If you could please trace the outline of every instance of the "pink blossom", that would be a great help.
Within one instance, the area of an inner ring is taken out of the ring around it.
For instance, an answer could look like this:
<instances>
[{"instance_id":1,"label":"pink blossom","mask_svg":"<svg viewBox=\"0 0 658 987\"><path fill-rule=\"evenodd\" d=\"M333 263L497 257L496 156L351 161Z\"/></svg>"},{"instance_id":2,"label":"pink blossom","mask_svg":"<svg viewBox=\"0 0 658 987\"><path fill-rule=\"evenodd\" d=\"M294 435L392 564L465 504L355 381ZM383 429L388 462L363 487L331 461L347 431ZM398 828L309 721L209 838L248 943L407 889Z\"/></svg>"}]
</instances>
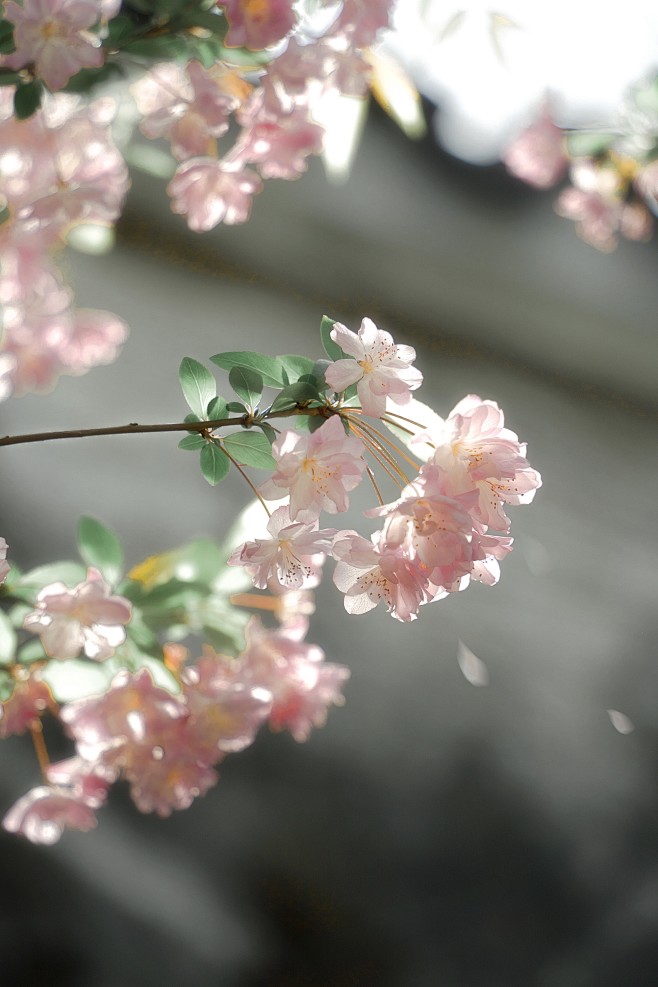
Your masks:
<instances>
[{"instance_id":1,"label":"pink blossom","mask_svg":"<svg viewBox=\"0 0 658 987\"><path fill-rule=\"evenodd\" d=\"M183 674L183 685L184 695L190 714L187 727L194 739L194 745L197 753L210 763L224 753L241 751L252 743L257 731L270 713L272 701L271 692L257 684L246 682L240 674L239 662L208 650L194 665L187 666Z\"/></svg>"},{"instance_id":2,"label":"pink blossom","mask_svg":"<svg viewBox=\"0 0 658 987\"><path fill-rule=\"evenodd\" d=\"M316 520L322 510L335 514L347 510L348 502L347 493L355 488L361 481L366 464L363 457L364 447L359 439L346 435L339 415L331 417L310 436L291 430L284 430L273 443L272 454L278 462L273 476L260 487L265 498L280 499L286 492L290 493L290 518L306 525Z\"/></svg>"},{"instance_id":3,"label":"pink blossom","mask_svg":"<svg viewBox=\"0 0 658 987\"><path fill-rule=\"evenodd\" d=\"M0 583L4 582L10 570L10 565L6 560L8 548L6 540L2 537L0 537Z\"/></svg>"},{"instance_id":4,"label":"pink blossom","mask_svg":"<svg viewBox=\"0 0 658 987\"><path fill-rule=\"evenodd\" d=\"M540 116L515 139L505 152L502 159L509 171L530 185L543 189L551 187L558 183L566 174L568 162L563 131L553 121L549 108L545 105Z\"/></svg>"},{"instance_id":5,"label":"pink blossom","mask_svg":"<svg viewBox=\"0 0 658 987\"><path fill-rule=\"evenodd\" d=\"M499 562L512 551L513 541L512 537L482 534L475 531L473 535L473 569L470 574L470 579L491 586L496 584L500 577L500 569ZM461 588L465 588L463 583Z\"/></svg>"},{"instance_id":6,"label":"pink blossom","mask_svg":"<svg viewBox=\"0 0 658 987\"><path fill-rule=\"evenodd\" d=\"M540 474L530 466L526 458L526 444L519 441L515 433L504 427L504 414L495 402L470 394L457 404L443 424L417 437L417 441L424 442L428 437L436 446L430 461L442 471L440 481L442 493L452 498L477 490L477 502L470 510L477 523L507 532L510 524L504 510L504 504L525 504L531 502L541 482Z\"/></svg>"},{"instance_id":7,"label":"pink blossom","mask_svg":"<svg viewBox=\"0 0 658 987\"><path fill-rule=\"evenodd\" d=\"M371 46L381 30L389 26L390 13L393 6L393 0L345 0L342 10L331 32L336 35L344 34L354 47L362 48Z\"/></svg>"},{"instance_id":8,"label":"pink blossom","mask_svg":"<svg viewBox=\"0 0 658 987\"><path fill-rule=\"evenodd\" d=\"M183 810L189 808L195 798L205 794L218 781L218 774L204 757L200 757L195 738L189 730L187 720L175 719L166 723L166 729L148 737L149 743L133 747L130 760L124 767L124 774L130 784L130 794L138 809L144 813L153 812L163 818L169 816L173 810ZM216 750L211 763L216 763L222 755Z\"/></svg>"},{"instance_id":9,"label":"pink blossom","mask_svg":"<svg viewBox=\"0 0 658 987\"><path fill-rule=\"evenodd\" d=\"M15 25L14 35L16 51L5 57L5 65L16 70L33 63L37 74L52 91L63 88L70 78L83 68L96 68L102 66L104 57L99 36L87 30L98 23L104 6L96 0L24 0L22 6L12 0L6 0L4 16Z\"/></svg>"},{"instance_id":10,"label":"pink blossom","mask_svg":"<svg viewBox=\"0 0 658 987\"><path fill-rule=\"evenodd\" d=\"M172 200L171 207L174 213L186 215L189 228L197 232L210 230L221 222L231 225L246 222L250 213L252 196L261 190L262 184L257 175L248 169L234 170L220 161L203 157L191 159L180 166L168 186L167 191Z\"/></svg>"},{"instance_id":11,"label":"pink blossom","mask_svg":"<svg viewBox=\"0 0 658 987\"><path fill-rule=\"evenodd\" d=\"M387 398L397 404L403 405L411 401L411 392L422 384L422 373L411 366L416 355L412 346L396 345L388 332L378 330L370 318L364 318L357 334L336 322L331 332L331 337L352 359L340 359L327 368L325 376L327 383L337 392L341 392L351 385L357 382L357 391L364 413L378 418L385 413Z\"/></svg>"},{"instance_id":12,"label":"pink blossom","mask_svg":"<svg viewBox=\"0 0 658 987\"><path fill-rule=\"evenodd\" d=\"M231 89L227 79L228 73L219 66L206 70L198 61L192 61L184 68L170 62L157 64L130 89L142 117L139 129L149 138L168 137L171 141L173 155L180 160L207 155L214 145L214 141L228 130L230 113L239 106L239 100Z\"/></svg>"},{"instance_id":13,"label":"pink blossom","mask_svg":"<svg viewBox=\"0 0 658 987\"><path fill-rule=\"evenodd\" d=\"M32 727L37 726L45 710L54 706L52 695L47 685L38 678L38 673L34 673L16 678L11 696L4 702L0 704L0 738L5 738L11 735L22 734Z\"/></svg>"},{"instance_id":14,"label":"pink blossom","mask_svg":"<svg viewBox=\"0 0 658 987\"><path fill-rule=\"evenodd\" d=\"M41 786L31 790L17 801L4 817L2 824L5 830L24 836L33 843L51 845L57 842L66 828L87 832L97 825L94 809L82 795L65 787L53 786Z\"/></svg>"},{"instance_id":15,"label":"pink blossom","mask_svg":"<svg viewBox=\"0 0 658 987\"><path fill-rule=\"evenodd\" d=\"M321 567L330 549L336 529L318 530L317 523L305 524L290 521L288 506L283 506L274 512L267 526L270 538L247 542L237 548L228 559L229 565L242 565L250 575L256 588L265 589L272 583L276 589L297 589L319 585Z\"/></svg>"},{"instance_id":16,"label":"pink blossom","mask_svg":"<svg viewBox=\"0 0 658 987\"><path fill-rule=\"evenodd\" d=\"M160 738L168 733L171 722L188 716L187 709L181 700L154 684L148 671L143 670L134 675L123 669L114 677L107 692L101 695L82 698L66 704L60 711L60 717L75 740L78 752L83 759L117 770L128 767L146 751L150 754Z\"/></svg>"},{"instance_id":17,"label":"pink blossom","mask_svg":"<svg viewBox=\"0 0 658 987\"><path fill-rule=\"evenodd\" d=\"M472 551L473 518L471 514L478 501L478 494L476 490L449 496L443 493L443 472L436 466L426 465L421 470L417 479L404 488L399 499L393 503L367 511L367 516L385 516L383 539L388 545L401 547L412 560L419 559L433 585L452 591L459 588L460 580L470 572L473 564Z\"/></svg>"},{"instance_id":18,"label":"pink blossom","mask_svg":"<svg viewBox=\"0 0 658 987\"><path fill-rule=\"evenodd\" d=\"M291 0L228 0L217 5L222 6L230 26L224 43L230 47L246 47L253 50L261 50L275 44L282 39L292 30L296 20Z\"/></svg>"},{"instance_id":19,"label":"pink blossom","mask_svg":"<svg viewBox=\"0 0 658 987\"><path fill-rule=\"evenodd\" d=\"M586 242L603 252L612 252L616 247L618 233L632 240L645 240L650 237L653 225L652 217L641 203L626 203L625 198L625 189L621 178L616 169L599 166L591 159L579 159L572 164L571 175L574 186L564 190L554 205L557 214L575 221L577 234Z\"/></svg>"},{"instance_id":20,"label":"pink blossom","mask_svg":"<svg viewBox=\"0 0 658 987\"><path fill-rule=\"evenodd\" d=\"M298 178L307 168L307 156L321 153L324 133L323 128L311 121L307 107L296 107L286 114L274 114L263 109L262 96L260 92L240 118L244 129L229 157L232 162L242 164L255 163L264 179L276 178L290 180Z\"/></svg>"},{"instance_id":21,"label":"pink blossom","mask_svg":"<svg viewBox=\"0 0 658 987\"><path fill-rule=\"evenodd\" d=\"M83 650L87 657L101 661L109 658L125 639L125 626L131 619L132 606L124 597L110 595L110 588L97 569L89 566L85 580L71 590L62 583L57 582L44 587L37 596L37 608L25 616L23 627L30 631L40 635L44 650L49 657L61 659L75 658Z\"/></svg>"},{"instance_id":22,"label":"pink blossom","mask_svg":"<svg viewBox=\"0 0 658 987\"><path fill-rule=\"evenodd\" d=\"M265 629L257 618L252 618L246 630L247 647L240 657L240 675L246 681L256 683L270 692L273 699L268 723L273 730L287 729L298 742L307 740L312 728L325 725L329 705L342 705L344 700L340 689L351 673L345 666L324 662L324 654L319 647L303 642L309 624L303 617L275 630Z\"/></svg>"},{"instance_id":23,"label":"pink blossom","mask_svg":"<svg viewBox=\"0 0 658 987\"><path fill-rule=\"evenodd\" d=\"M33 789L15 803L3 819L3 827L8 831L21 834L34 843L51 845L58 841L66 827L87 832L96 826L95 810L105 803L109 786L114 779L114 774L100 765L90 765L77 756L49 765L46 772L50 784Z\"/></svg>"},{"instance_id":24,"label":"pink blossom","mask_svg":"<svg viewBox=\"0 0 658 987\"><path fill-rule=\"evenodd\" d=\"M333 547L332 554L339 560L334 572L333 580L338 589L345 594L344 605L348 613L361 614L373 609L382 601L395 619L405 622L415 620L420 606L430 600L430 585L427 569L418 561L410 558L403 544L387 544L382 532L375 533L369 541L353 531L344 531L338 536Z\"/></svg>"},{"instance_id":25,"label":"pink blossom","mask_svg":"<svg viewBox=\"0 0 658 987\"><path fill-rule=\"evenodd\" d=\"M204 793L216 782L218 776L210 765L221 758L221 750L214 749L210 758L205 746L199 747L194 732L189 726L190 714L183 697L177 697L154 685L149 673L144 670L133 676L125 670L115 676L107 693L74 701L63 707L60 716L75 740L78 752L85 760L100 764L115 772L121 771L130 784L131 795L140 811L166 816L173 810L187 808L196 797Z\"/></svg>"}]
</instances>

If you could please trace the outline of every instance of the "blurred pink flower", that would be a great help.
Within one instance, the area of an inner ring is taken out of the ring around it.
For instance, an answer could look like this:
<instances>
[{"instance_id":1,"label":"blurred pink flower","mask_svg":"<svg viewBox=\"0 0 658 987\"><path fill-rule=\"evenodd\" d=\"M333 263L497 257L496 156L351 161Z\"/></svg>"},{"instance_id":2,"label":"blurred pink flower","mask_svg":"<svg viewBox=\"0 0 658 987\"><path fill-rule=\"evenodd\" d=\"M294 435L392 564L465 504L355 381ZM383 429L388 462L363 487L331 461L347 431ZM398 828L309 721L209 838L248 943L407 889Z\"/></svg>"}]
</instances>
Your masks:
<instances>
[{"instance_id":1,"label":"blurred pink flower","mask_svg":"<svg viewBox=\"0 0 658 987\"><path fill-rule=\"evenodd\" d=\"M98 35L87 30L99 22L102 14L116 6L94 0L26 0L20 5L12 0L7 0L4 6L4 17L14 24L15 52L5 57L4 65L16 70L34 63L37 74L52 91L61 89L81 68L99 68L105 60Z\"/></svg>"},{"instance_id":2,"label":"blurred pink flower","mask_svg":"<svg viewBox=\"0 0 658 987\"><path fill-rule=\"evenodd\" d=\"M239 661L214 653L210 649L194 664L186 667L183 673L183 692L190 714L187 727L194 739L194 745L198 755L211 763L223 753L240 752L252 743L258 730L270 713L272 698L270 691L257 684L245 682L240 675Z\"/></svg>"},{"instance_id":3,"label":"blurred pink flower","mask_svg":"<svg viewBox=\"0 0 658 987\"><path fill-rule=\"evenodd\" d=\"M230 27L225 40L227 47L246 47L253 50L261 50L275 44L282 39L292 30L296 19L291 0L225 0L217 4L223 8Z\"/></svg>"},{"instance_id":4,"label":"blurred pink flower","mask_svg":"<svg viewBox=\"0 0 658 987\"><path fill-rule=\"evenodd\" d=\"M345 35L350 44L358 48L364 48L372 45L380 31L389 26L389 18L395 0L345 0L341 11L332 29L332 35Z\"/></svg>"},{"instance_id":5,"label":"blurred pink flower","mask_svg":"<svg viewBox=\"0 0 658 987\"><path fill-rule=\"evenodd\" d=\"M325 725L329 705L342 705L344 701L341 690L343 684L349 677L350 673L346 666L324 662L324 654L318 646L303 643L309 623L301 617L288 624L274 630L265 629L257 618L252 618L246 629L246 647L239 659L239 675L247 682L254 683L269 691L272 697L272 704L268 722L273 730L287 729L298 742L307 740L312 728Z\"/></svg>"},{"instance_id":6,"label":"blurred pink flower","mask_svg":"<svg viewBox=\"0 0 658 987\"><path fill-rule=\"evenodd\" d=\"M124 597L110 595L110 588L96 568L88 567L86 579L71 590L59 581L44 587L37 596L37 608L25 616L23 627L40 636L46 654L51 658L66 659L77 657L83 650L87 657L101 661L109 658L125 639L125 625L131 620L132 606Z\"/></svg>"},{"instance_id":7,"label":"blurred pink flower","mask_svg":"<svg viewBox=\"0 0 658 987\"><path fill-rule=\"evenodd\" d=\"M503 160L509 171L527 183L537 188L546 189L555 185L566 175L569 160L567 155L563 131L553 122L548 106L544 106L540 116L513 141L503 155Z\"/></svg>"},{"instance_id":8,"label":"blurred pink flower","mask_svg":"<svg viewBox=\"0 0 658 987\"><path fill-rule=\"evenodd\" d=\"M41 717L48 707L54 707L52 695L47 685L38 678L38 673L33 673L16 679L11 696L0 705L0 738L5 738L11 735L22 734L39 723Z\"/></svg>"},{"instance_id":9,"label":"blurred pink flower","mask_svg":"<svg viewBox=\"0 0 658 987\"><path fill-rule=\"evenodd\" d=\"M214 141L228 130L230 114L238 107L240 101L225 83L226 72L215 67L207 71L198 61L192 61L185 67L169 62L157 64L131 87L131 93L142 116L139 126L143 134L149 138L167 137L171 142L173 156L180 160L207 155Z\"/></svg>"},{"instance_id":10,"label":"blurred pink flower","mask_svg":"<svg viewBox=\"0 0 658 987\"><path fill-rule=\"evenodd\" d=\"M353 490L361 481L366 465L363 455L364 447L359 439L346 435L340 416L331 417L309 436L292 430L284 430L273 443L272 453L277 462L276 469L271 478L260 487L261 493L267 498L279 500L286 492L290 493L290 516L292 520L307 524L316 520L322 510L335 514L347 510L348 504L347 492Z\"/></svg>"},{"instance_id":11,"label":"blurred pink flower","mask_svg":"<svg viewBox=\"0 0 658 987\"><path fill-rule=\"evenodd\" d=\"M6 560L8 548L7 542L4 537L0 537L0 583L2 583L5 579L10 570L10 565Z\"/></svg>"},{"instance_id":12,"label":"blurred pink flower","mask_svg":"<svg viewBox=\"0 0 658 987\"><path fill-rule=\"evenodd\" d=\"M17 801L5 815L2 824L5 830L24 836L33 843L51 845L57 842L66 828L87 832L97 825L95 810L82 795L66 787L54 786L41 786L31 790Z\"/></svg>"},{"instance_id":13,"label":"blurred pink flower","mask_svg":"<svg viewBox=\"0 0 658 987\"><path fill-rule=\"evenodd\" d=\"M167 191L172 200L171 207L174 213L186 215L189 228L197 232L210 230L222 222L230 225L243 223L249 218L252 196L261 190L262 184L257 175L248 169L234 170L220 161L210 158L191 158L180 166L167 187Z\"/></svg>"},{"instance_id":14,"label":"blurred pink flower","mask_svg":"<svg viewBox=\"0 0 658 987\"><path fill-rule=\"evenodd\" d=\"M284 506L274 511L266 527L271 537L248 542L236 548L228 560L228 565L242 565L250 575L257 588L299 589L317 586L320 581L321 568L330 549L336 529L318 529L317 523L305 524L290 521L288 506Z\"/></svg>"},{"instance_id":15,"label":"blurred pink flower","mask_svg":"<svg viewBox=\"0 0 658 987\"><path fill-rule=\"evenodd\" d=\"M322 127L312 122L307 107L296 107L286 114L265 112L261 92L240 116L243 131L229 155L230 162L241 164L256 164L262 178L295 180L308 168L307 157L322 152L324 131Z\"/></svg>"},{"instance_id":16,"label":"blurred pink flower","mask_svg":"<svg viewBox=\"0 0 658 987\"><path fill-rule=\"evenodd\" d=\"M626 190L624 182L615 168L601 166L591 159L582 158L575 160L570 171L574 185L565 189L554 204L557 214L575 221L577 234L586 242L603 252L612 252L618 244L617 233L631 240L646 240L650 238L653 227L652 217L640 202L625 202Z\"/></svg>"},{"instance_id":17,"label":"blurred pink flower","mask_svg":"<svg viewBox=\"0 0 658 987\"><path fill-rule=\"evenodd\" d=\"M364 413L378 418L385 413L387 399L402 406L412 400L411 392L419 387L423 379L420 371L410 366L416 355L413 347L395 344L390 333L378 330L370 318L364 318L357 335L340 323L335 323L330 336L352 359L340 359L326 368L325 379L335 392L340 392L357 382L357 391Z\"/></svg>"}]
</instances>

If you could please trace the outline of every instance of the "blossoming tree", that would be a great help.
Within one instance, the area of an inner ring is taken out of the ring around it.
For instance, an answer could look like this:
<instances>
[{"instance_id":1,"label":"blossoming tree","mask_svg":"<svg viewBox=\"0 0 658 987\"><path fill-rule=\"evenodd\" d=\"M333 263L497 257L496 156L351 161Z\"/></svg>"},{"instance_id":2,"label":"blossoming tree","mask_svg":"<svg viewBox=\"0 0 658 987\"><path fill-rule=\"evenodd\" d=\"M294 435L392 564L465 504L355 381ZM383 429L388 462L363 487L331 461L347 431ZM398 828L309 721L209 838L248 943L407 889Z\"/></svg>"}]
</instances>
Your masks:
<instances>
[{"instance_id":1,"label":"blossoming tree","mask_svg":"<svg viewBox=\"0 0 658 987\"><path fill-rule=\"evenodd\" d=\"M55 843L65 828L89 830L114 781L125 779L137 808L163 816L187 807L216 783L222 759L249 746L264 723L303 742L342 698L349 671L306 640L313 600L327 558L336 561L333 578L349 613L361 614L381 604L398 621L416 620L421 607L465 589L472 580L493 586L512 544L506 507L530 502L542 481L496 403L469 394L443 419L414 397L423 380L413 352L365 317L357 332L325 316L320 327L324 355L316 359L241 351L221 352L209 359L229 377L220 394L212 370L188 356L180 364L180 383L189 414L182 421L6 436L0 446L116 434L179 432L181 449L198 455L202 477L215 486L235 469L247 484L267 525L261 536L222 547L202 539L124 570L121 540L96 519L83 517L77 533L81 562L63 561L22 572L0 538L0 736L31 734L42 779L6 813L3 826L36 842ZM176 169L168 187L172 207L196 231L245 221L264 178L296 179L322 145L322 129L313 114L330 92L365 93L373 69L368 50L389 18L388 0L347 0L311 18L311 5L269 0L123 2L116 0L26 0L6 3L0 27L0 168L3 331L1 356L3 397L52 388L60 374L79 374L115 358L127 328L111 313L77 309L60 271L59 256L75 226L116 221L128 186L128 171L110 131L114 102L91 91L96 83L132 68L131 88L143 135L169 140ZM349 494L365 481L372 487L374 534L324 525L349 511ZM41 731L44 716L56 717L75 748L71 758L52 764ZM230 571L244 574L239 593Z\"/></svg>"}]
</instances>

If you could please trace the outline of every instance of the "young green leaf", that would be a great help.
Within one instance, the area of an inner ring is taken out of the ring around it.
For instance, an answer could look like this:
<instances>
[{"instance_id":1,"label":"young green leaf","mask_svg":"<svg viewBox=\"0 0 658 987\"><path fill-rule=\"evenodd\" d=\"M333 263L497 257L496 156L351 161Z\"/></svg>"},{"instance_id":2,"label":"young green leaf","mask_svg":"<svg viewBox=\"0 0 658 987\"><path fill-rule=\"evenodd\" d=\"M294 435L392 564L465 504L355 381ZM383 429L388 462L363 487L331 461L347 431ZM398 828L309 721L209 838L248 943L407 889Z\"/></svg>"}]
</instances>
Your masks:
<instances>
[{"instance_id":1,"label":"young green leaf","mask_svg":"<svg viewBox=\"0 0 658 987\"><path fill-rule=\"evenodd\" d=\"M227 405L228 410L233 413L242 414L247 414L247 409L244 404L240 403L241 402L229 401Z\"/></svg>"},{"instance_id":2,"label":"young green leaf","mask_svg":"<svg viewBox=\"0 0 658 987\"><path fill-rule=\"evenodd\" d=\"M33 115L40 107L43 89L40 81L34 79L34 81L18 86L14 94L14 113L17 119L26 119Z\"/></svg>"},{"instance_id":3,"label":"young green leaf","mask_svg":"<svg viewBox=\"0 0 658 987\"><path fill-rule=\"evenodd\" d=\"M219 446L214 443L207 443L201 451L200 460L202 474L209 484L214 485L218 484L227 474L229 470L230 462L228 458Z\"/></svg>"},{"instance_id":4,"label":"young green leaf","mask_svg":"<svg viewBox=\"0 0 658 987\"><path fill-rule=\"evenodd\" d=\"M203 436L196 434L185 436L178 444L178 448L184 450L191 451L203 448L207 441Z\"/></svg>"},{"instance_id":5,"label":"young green leaf","mask_svg":"<svg viewBox=\"0 0 658 987\"><path fill-rule=\"evenodd\" d=\"M271 453L270 441L259 431L245 431L233 432L224 438L223 443L228 451L240 464L262 469L273 470L277 464Z\"/></svg>"},{"instance_id":6,"label":"young green leaf","mask_svg":"<svg viewBox=\"0 0 658 987\"><path fill-rule=\"evenodd\" d=\"M261 396L263 388L263 378L259 373L239 366L234 366L229 373L229 383L235 392L245 403L252 412L255 409Z\"/></svg>"},{"instance_id":7,"label":"young green leaf","mask_svg":"<svg viewBox=\"0 0 658 987\"><path fill-rule=\"evenodd\" d=\"M253 372L259 375L263 385L276 388L280 388L284 384L283 369L278 360L270 356L250 351L239 352L224 352L211 357L211 361L229 372L235 368Z\"/></svg>"},{"instance_id":8,"label":"young green leaf","mask_svg":"<svg viewBox=\"0 0 658 987\"><path fill-rule=\"evenodd\" d=\"M276 358L284 370L288 378L287 383L294 383L303 375L312 373L314 364L313 360L303 356L297 355L284 355Z\"/></svg>"},{"instance_id":9,"label":"young green leaf","mask_svg":"<svg viewBox=\"0 0 658 987\"><path fill-rule=\"evenodd\" d=\"M123 563L123 550L120 542L116 535L95 519L90 517L82 517L79 522L77 536L79 552L82 558L89 566L93 566L100 570L107 581L113 585L118 581Z\"/></svg>"},{"instance_id":10,"label":"young green leaf","mask_svg":"<svg viewBox=\"0 0 658 987\"><path fill-rule=\"evenodd\" d=\"M8 616L0 610L0 664L11 663L14 659L16 644L16 633Z\"/></svg>"},{"instance_id":11,"label":"young green leaf","mask_svg":"<svg viewBox=\"0 0 658 987\"><path fill-rule=\"evenodd\" d=\"M263 432L263 433L267 438L270 444L274 442L277 437L277 432L271 425L266 422L258 422L257 425Z\"/></svg>"},{"instance_id":12,"label":"young green leaf","mask_svg":"<svg viewBox=\"0 0 658 987\"><path fill-rule=\"evenodd\" d=\"M273 403L270 410L274 412L294 407L299 404L311 401L321 401L321 396L316 383L314 384L307 381L298 381L289 385L278 394Z\"/></svg>"},{"instance_id":13,"label":"young green leaf","mask_svg":"<svg viewBox=\"0 0 658 987\"><path fill-rule=\"evenodd\" d=\"M582 131L575 131L567 135L567 148L570 156L575 157L594 157L604 152L612 143L615 139L615 135L603 133L594 133Z\"/></svg>"},{"instance_id":14,"label":"young green leaf","mask_svg":"<svg viewBox=\"0 0 658 987\"><path fill-rule=\"evenodd\" d=\"M332 361L348 358L340 346L334 342L330 335L336 320L325 315L322 319L320 332L322 344L325 351Z\"/></svg>"},{"instance_id":15,"label":"young green leaf","mask_svg":"<svg viewBox=\"0 0 658 987\"><path fill-rule=\"evenodd\" d=\"M204 419L208 404L216 394L216 382L213 376L207 368L197 361L186 356L181 363L179 371L179 379L185 399L192 412Z\"/></svg>"},{"instance_id":16,"label":"young green leaf","mask_svg":"<svg viewBox=\"0 0 658 987\"><path fill-rule=\"evenodd\" d=\"M216 396L208 403L207 410L207 420L216 420L226 418L229 410L226 401L220 396Z\"/></svg>"}]
</instances>

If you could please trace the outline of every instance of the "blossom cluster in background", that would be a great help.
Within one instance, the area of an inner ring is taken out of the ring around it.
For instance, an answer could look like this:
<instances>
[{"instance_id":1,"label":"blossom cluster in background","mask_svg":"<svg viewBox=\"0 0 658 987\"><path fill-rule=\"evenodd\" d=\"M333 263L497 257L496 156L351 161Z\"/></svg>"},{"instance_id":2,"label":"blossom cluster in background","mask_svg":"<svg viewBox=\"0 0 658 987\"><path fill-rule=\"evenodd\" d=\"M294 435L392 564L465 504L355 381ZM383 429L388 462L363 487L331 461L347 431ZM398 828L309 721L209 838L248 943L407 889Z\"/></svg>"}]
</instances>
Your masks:
<instances>
[{"instance_id":1,"label":"blossom cluster in background","mask_svg":"<svg viewBox=\"0 0 658 987\"><path fill-rule=\"evenodd\" d=\"M638 241L645 241L651 237L654 225L653 216L658 208L658 83L654 82L651 86L634 91L609 132L585 132L561 128L554 120L549 106L545 105L538 119L523 131L507 148L503 160L509 171L529 184L541 189L551 188L568 176L571 184L561 192L555 203L555 210L559 215L574 221L578 235L586 242L605 253L616 249L619 236Z\"/></svg>"},{"instance_id":2,"label":"blossom cluster in background","mask_svg":"<svg viewBox=\"0 0 658 987\"><path fill-rule=\"evenodd\" d=\"M63 279L60 255L76 226L112 226L121 214L129 186L128 169L110 131L117 107L111 97L95 98L94 87L108 78L125 78L121 99L134 99L136 123L147 138L168 140L177 167L168 187L172 207L196 232L246 221L265 178L296 179L306 170L308 157L322 152L324 130L314 115L337 93L365 96L372 74L366 53L388 21L392 0L347 0L329 9L283 0L260 4L155 1L148 9L116 0L12 0L5 4L0 29L0 302L2 310L0 341L0 398L52 390L61 374L77 375L115 360L128 329L113 313L75 308L72 292Z\"/></svg>"}]
</instances>

